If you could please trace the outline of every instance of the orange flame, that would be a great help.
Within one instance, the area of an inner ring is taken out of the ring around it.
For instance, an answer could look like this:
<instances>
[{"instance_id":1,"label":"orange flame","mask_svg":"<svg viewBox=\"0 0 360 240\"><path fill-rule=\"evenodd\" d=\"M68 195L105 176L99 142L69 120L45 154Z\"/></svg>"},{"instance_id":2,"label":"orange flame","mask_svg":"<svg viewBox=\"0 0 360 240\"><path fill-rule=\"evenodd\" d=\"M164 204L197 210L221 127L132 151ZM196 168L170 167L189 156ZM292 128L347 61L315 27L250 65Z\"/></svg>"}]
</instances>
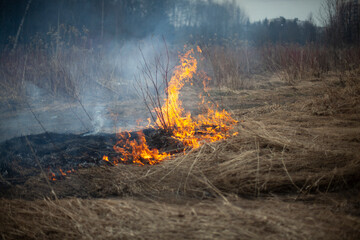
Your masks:
<instances>
[{"instance_id":1,"label":"orange flame","mask_svg":"<svg viewBox=\"0 0 360 240\"><path fill-rule=\"evenodd\" d=\"M168 84L167 93L167 98L164 99L165 104L160 109L155 107L154 111L159 112L163 117L158 118L156 122L158 126L172 129L176 126L182 128L189 122L191 122L191 118L190 114L184 117L184 109L182 108L182 104L179 98L179 92L186 82L190 81L193 76L196 72L197 66L197 60L191 55L195 52L192 50L190 50L183 55L185 56L180 56L180 63L175 69L173 75L170 80Z\"/></svg>"},{"instance_id":2,"label":"orange flame","mask_svg":"<svg viewBox=\"0 0 360 240\"><path fill-rule=\"evenodd\" d=\"M223 110L222 111L214 110L214 106L209 106L209 103L205 105L205 98L201 95L202 104L207 108L207 113L200 115L195 118L192 118L190 113L185 113L180 100L179 99L179 92L186 82L191 80L197 69L197 60L193 57L194 51L190 50L182 56L180 56L180 65L176 67L173 76L169 82L169 86L167 90L167 98L164 100L165 104L159 109L154 110L161 113L164 118L157 119L157 125L161 127L171 129L175 138L179 140L186 146L196 148L200 146L202 141L209 142L217 141L229 137L228 133L236 122L227 111ZM205 92L207 89L205 79L203 83ZM197 51L201 53L199 46Z\"/></svg>"},{"instance_id":3,"label":"orange flame","mask_svg":"<svg viewBox=\"0 0 360 240\"><path fill-rule=\"evenodd\" d=\"M144 134L141 130L137 132L138 137L138 141L134 139L135 140L130 140L131 134L127 131L118 134L119 140L113 148L117 152L123 154L119 161L126 162L131 162L137 164L144 165L144 163L149 163L147 164L153 165L171 155L166 153L159 153L159 149L149 149ZM119 162L114 162L115 165Z\"/></svg>"},{"instance_id":4,"label":"orange flame","mask_svg":"<svg viewBox=\"0 0 360 240\"><path fill-rule=\"evenodd\" d=\"M165 130L170 131L175 139L182 142L184 146L198 148L204 142L214 142L238 133L229 134L236 122L226 110L218 111L214 105L215 104L205 103L205 98L200 94L202 104L207 109L206 113L199 115L194 119L190 113L185 111L179 98L180 91L186 82L190 82L197 70L197 61L194 56L194 49L187 51L184 55L180 56L180 63L175 69L173 75L168 83L165 97L163 107L154 109L158 117L156 121L157 126ZM122 132L118 134L119 140L114 146L113 149L122 155L119 161L114 161L114 165L121 161L136 163L142 165L145 163L152 165L161 161L171 155L167 153L159 153L159 149L149 149L143 131L137 131L138 140L130 140L131 136L130 132ZM204 91L207 92L206 80L210 80L207 76L203 76ZM103 157L103 161L109 161L107 155ZM197 52L202 53L200 47L197 47ZM150 127L150 119L148 125Z\"/></svg>"},{"instance_id":5,"label":"orange flame","mask_svg":"<svg viewBox=\"0 0 360 240\"><path fill-rule=\"evenodd\" d=\"M63 171L61 168L59 170L62 176L65 176L68 175L64 172Z\"/></svg>"},{"instance_id":6,"label":"orange flame","mask_svg":"<svg viewBox=\"0 0 360 240\"><path fill-rule=\"evenodd\" d=\"M56 181L56 177L55 173L51 172L49 174L49 179L53 181Z\"/></svg>"}]
</instances>

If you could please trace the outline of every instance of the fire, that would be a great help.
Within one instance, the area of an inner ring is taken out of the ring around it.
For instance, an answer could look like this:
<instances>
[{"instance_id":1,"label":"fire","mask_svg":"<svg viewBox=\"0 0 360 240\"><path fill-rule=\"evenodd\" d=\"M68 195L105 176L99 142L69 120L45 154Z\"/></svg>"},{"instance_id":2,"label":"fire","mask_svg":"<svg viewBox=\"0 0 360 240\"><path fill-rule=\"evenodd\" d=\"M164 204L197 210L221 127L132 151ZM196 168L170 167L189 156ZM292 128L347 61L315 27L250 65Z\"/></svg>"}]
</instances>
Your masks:
<instances>
[{"instance_id":1,"label":"fire","mask_svg":"<svg viewBox=\"0 0 360 240\"><path fill-rule=\"evenodd\" d=\"M205 97L200 93L200 97L202 105L206 110L204 113L192 118L190 112L185 112L180 99L180 91L186 83L192 84L191 80L197 71L197 61L193 49L188 51L183 55L179 55L180 64L176 67L170 80L167 84L166 97L162 106L153 110L157 116L156 125L160 128L171 133L173 138L181 142L185 147L198 148L204 142L212 142L227 138L232 135L236 135L237 133L230 134L230 132L236 122L227 111L223 110L219 111L215 104L205 103ZM158 149L149 149L143 132L139 130L136 134L138 139L132 139L130 132L120 132L118 135L119 141L115 144L113 148L116 152L121 154L121 158L114 160L114 164L121 162L130 162L142 165L146 163L152 165L161 161L171 155L167 153L160 153ZM202 76L204 80L203 83L205 93L207 90L206 81L210 78ZM104 156L103 161L109 161L108 157ZM197 52L202 53L200 47L197 47Z\"/></svg>"},{"instance_id":2,"label":"fire","mask_svg":"<svg viewBox=\"0 0 360 240\"><path fill-rule=\"evenodd\" d=\"M131 162L136 164L143 165L146 163L153 165L171 155L166 153L159 153L159 149L149 149L148 145L147 145L145 136L143 132L141 131L136 132L137 136L138 136L138 140L130 140L131 136L130 132L122 132L118 134L119 140L113 148L117 152L122 154L122 156L119 160L122 162ZM115 166L119 161L114 160Z\"/></svg>"},{"instance_id":3,"label":"fire","mask_svg":"<svg viewBox=\"0 0 360 240\"><path fill-rule=\"evenodd\" d=\"M49 179L53 181L56 181L56 177L55 173L51 172L49 174Z\"/></svg>"},{"instance_id":4,"label":"fire","mask_svg":"<svg viewBox=\"0 0 360 240\"><path fill-rule=\"evenodd\" d=\"M66 176L67 174L60 168L59 170L62 176Z\"/></svg>"},{"instance_id":5,"label":"fire","mask_svg":"<svg viewBox=\"0 0 360 240\"><path fill-rule=\"evenodd\" d=\"M202 142L214 142L229 137L229 131L236 122L227 111L224 110L220 111L216 110L214 105L205 104L205 99L201 94L200 96L202 104L206 107L207 112L196 117L197 118L192 118L191 114L185 112L179 99L179 92L184 85L191 80L197 69L197 60L193 57L194 53L194 50L190 50L180 57L180 64L176 67L173 75L168 85L167 94L167 98L164 99L165 104L159 109L155 109L156 112L160 112L159 116L165 116L157 119L157 125L164 128L171 129L175 138L182 142L186 146L196 148L200 146ZM203 83L205 92L207 89L205 79ZM198 52L201 53L201 49L197 47Z\"/></svg>"},{"instance_id":6,"label":"fire","mask_svg":"<svg viewBox=\"0 0 360 240\"><path fill-rule=\"evenodd\" d=\"M154 110L159 116L156 122L157 125L165 129L173 130L176 125L179 128L183 128L187 125L191 123L191 115L187 114L184 118L184 109L182 108L182 104L179 98L179 92L186 82L190 81L196 72L197 66L197 60L193 57L194 51L190 50L183 55L185 56L180 56L180 64L175 68L174 73L169 82L166 90L167 96L164 100L164 105L160 108L162 109L156 108Z\"/></svg>"}]
</instances>

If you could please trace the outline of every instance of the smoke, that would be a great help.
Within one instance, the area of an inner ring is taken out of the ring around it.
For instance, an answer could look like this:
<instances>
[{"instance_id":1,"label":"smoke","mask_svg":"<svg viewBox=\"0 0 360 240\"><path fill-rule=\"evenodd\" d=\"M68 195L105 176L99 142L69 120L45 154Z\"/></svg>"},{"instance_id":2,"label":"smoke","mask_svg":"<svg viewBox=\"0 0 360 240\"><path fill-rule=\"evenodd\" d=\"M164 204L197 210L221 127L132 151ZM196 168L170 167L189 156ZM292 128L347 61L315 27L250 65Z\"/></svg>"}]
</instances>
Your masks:
<instances>
[{"instance_id":1,"label":"smoke","mask_svg":"<svg viewBox=\"0 0 360 240\"><path fill-rule=\"evenodd\" d=\"M189 7L186 2L183 7L175 1L105 1L104 10L100 1L71 0L57 1L36 0L31 6L20 37L23 44L31 41L33 35L40 33L44 52L49 55L46 65L49 69L34 65L33 72L49 71L49 74L40 73L33 78L25 74L24 84L25 100L32 109L34 114L25 106L3 119L1 128L2 140L21 135L39 133L43 131L35 117L40 121L46 131L64 133L87 133L114 132L114 128L135 128L137 119L147 120L149 114L138 91L139 87L136 79L144 86L150 86L149 77L144 74L144 67L148 67L152 75L159 77L158 82L160 90L164 89L161 77L158 73L159 64L167 65L168 53L170 69L176 64L176 48L173 44L173 39L179 40L178 36L185 36L192 32L191 27L202 25L194 22L187 25L187 30L175 35L175 28L169 12L173 10L187 12ZM1 21L15 22L23 12L23 8L17 12L16 4L9 2L1 12L5 16L11 9L16 10L14 16L4 17ZM185 16L189 19L177 19L178 22L198 21L208 22L207 15L203 15L203 20ZM1 22L1 26L6 26L7 22ZM26 0L20 0L16 3L20 4ZM215 11L218 5L214 5L212 9ZM3 35L9 34L5 31Z\"/></svg>"},{"instance_id":2,"label":"smoke","mask_svg":"<svg viewBox=\"0 0 360 240\"><path fill-rule=\"evenodd\" d=\"M150 36L140 41L136 40L127 41L121 45L117 42L108 43L99 53L90 53L81 57L70 58L67 62L58 57L57 61L62 67L63 74L71 80L71 92L59 91L55 94L48 89L46 84L42 85L38 83L50 83L52 79L43 79L34 83L25 75L25 83L24 87L26 100L31 110L25 105L12 116L1 122L7 128L1 127L2 137L1 141L16 136L41 133L43 130L39 123L49 132L68 133L78 133L95 134L104 132L111 133L117 129L130 130L136 128L140 118L142 120L141 125L145 126L150 115L143 102L142 98L139 94L139 84L146 86L147 79L143 72L146 62L155 77L155 59L165 59L166 53L165 43L161 37ZM73 51L71 56L76 56L77 52ZM162 80L159 75L160 85ZM174 61L170 65L175 65ZM151 88L151 83L147 83Z\"/></svg>"}]
</instances>

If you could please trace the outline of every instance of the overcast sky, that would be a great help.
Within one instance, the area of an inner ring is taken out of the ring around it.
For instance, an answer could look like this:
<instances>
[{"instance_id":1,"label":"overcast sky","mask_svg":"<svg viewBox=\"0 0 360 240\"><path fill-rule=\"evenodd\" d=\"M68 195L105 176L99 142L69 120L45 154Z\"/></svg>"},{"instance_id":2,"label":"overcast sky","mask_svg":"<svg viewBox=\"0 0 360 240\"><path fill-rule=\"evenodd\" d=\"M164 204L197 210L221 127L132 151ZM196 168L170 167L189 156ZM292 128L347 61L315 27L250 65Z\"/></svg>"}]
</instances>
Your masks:
<instances>
[{"instance_id":1,"label":"overcast sky","mask_svg":"<svg viewBox=\"0 0 360 240\"><path fill-rule=\"evenodd\" d=\"M314 19L317 23L320 8L321 4L324 0L234 0L239 3L248 15L251 21L255 21L262 20L265 18L272 19L281 16L292 19L297 17L301 20L306 20L312 11Z\"/></svg>"}]
</instances>

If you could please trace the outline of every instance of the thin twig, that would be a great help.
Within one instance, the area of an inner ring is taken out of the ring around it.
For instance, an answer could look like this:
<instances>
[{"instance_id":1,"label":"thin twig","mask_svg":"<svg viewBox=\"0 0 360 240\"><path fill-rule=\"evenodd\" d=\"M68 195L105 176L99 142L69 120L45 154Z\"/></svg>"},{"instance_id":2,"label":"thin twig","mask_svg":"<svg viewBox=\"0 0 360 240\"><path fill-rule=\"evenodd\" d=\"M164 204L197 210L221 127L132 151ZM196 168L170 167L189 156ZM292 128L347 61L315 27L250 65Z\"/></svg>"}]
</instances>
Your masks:
<instances>
[{"instance_id":1,"label":"thin twig","mask_svg":"<svg viewBox=\"0 0 360 240\"><path fill-rule=\"evenodd\" d=\"M286 146L284 144L284 146L281 157L281 161L285 171L291 182L294 187L299 191L301 191L301 190L294 182L287 169L284 161L283 156Z\"/></svg>"},{"instance_id":2,"label":"thin twig","mask_svg":"<svg viewBox=\"0 0 360 240\"><path fill-rule=\"evenodd\" d=\"M18 41L20 34L21 31L23 26L26 15L29 9L30 5L32 1L33 0L29 0L26 7L24 14L22 18L19 26L18 29L17 33L16 33L14 45L12 51L14 51L16 49Z\"/></svg>"},{"instance_id":3,"label":"thin twig","mask_svg":"<svg viewBox=\"0 0 360 240\"><path fill-rule=\"evenodd\" d=\"M74 89L73 94L75 96L72 96L68 93L69 96L78 101L81 107L89 119L92 124L92 122L93 120L85 108L81 101L79 96ZM67 78L67 79L70 83L71 81L70 77L66 74L63 75ZM64 67L60 64L61 69L65 74L65 70Z\"/></svg>"},{"instance_id":4,"label":"thin twig","mask_svg":"<svg viewBox=\"0 0 360 240\"><path fill-rule=\"evenodd\" d=\"M258 197L259 197L260 193L259 184L259 179L260 163L260 150L259 143L256 139L255 143L257 150L257 166L256 175L255 192L255 196Z\"/></svg>"},{"instance_id":5,"label":"thin twig","mask_svg":"<svg viewBox=\"0 0 360 240\"><path fill-rule=\"evenodd\" d=\"M191 172L195 165L198 161L199 157L202 152L204 148L205 144L201 146L198 153L197 154L192 164L191 165L186 178L185 181L184 186L184 190L185 192L185 188L187 184L187 182Z\"/></svg>"},{"instance_id":6,"label":"thin twig","mask_svg":"<svg viewBox=\"0 0 360 240\"><path fill-rule=\"evenodd\" d=\"M27 137L26 135L25 137L26 141L39 167L43 176L51 191L51 192L54 196L56 200L58 200L57 196L52 186L51 185L49 180L40 163L39 159L38 159L36 154L32 146Z\"/></svg>"},{"instance_id":7,"label":"thin twig","mask_svg":"<svg viewBox=\"0 0 360 240\"><path fill-rule=\"evenodd\" d=\"M162 83L159 86L159 71L161 76L163 84L168 88L168 82L169 62L168 49L167 52L167 60L165 68L161 62L160 57L155 57L154 61L155 73L152 71L148 61L146 60L141 48L139 48L141 55L143 63L143 68L142 72L144 79L149 81L145 81L145 86L140 85L142 84L138 80L138 86L142 94L145 104L153 118L152 110L150 108L150 104L153 110L155 108L155 113L158 119L153 121L157 121L160 123L160 127L168 131L170 128L169 123L171 126L169 116L166 117L164 112L161 107L162 107L162 100L160 91ZM156 94L152 94L148 82L150 82L151 86L154 90ZM167 46L165 45L165 46L167 50Z\"/></svg>"},{"instance_id":8,"label":"thin twig","mask_svg":"<svg viewBox=\"0 0 360 240\"><path fill-rule=\"evenodd\" d=\"M12 184L5 179L0 172L0 177L1 181L6 183L6 184L11 186Z\"/></svg>"}]
</instances>

